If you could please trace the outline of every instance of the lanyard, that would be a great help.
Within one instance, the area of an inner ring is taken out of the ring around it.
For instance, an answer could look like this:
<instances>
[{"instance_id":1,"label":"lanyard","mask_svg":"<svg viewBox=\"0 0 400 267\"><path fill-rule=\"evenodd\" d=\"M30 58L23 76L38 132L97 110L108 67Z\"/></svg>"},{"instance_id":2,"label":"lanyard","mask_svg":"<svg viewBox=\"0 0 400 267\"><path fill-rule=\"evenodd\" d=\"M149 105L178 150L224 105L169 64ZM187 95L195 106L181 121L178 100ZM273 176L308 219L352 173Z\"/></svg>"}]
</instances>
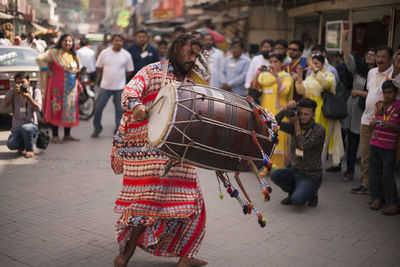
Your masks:
<instances>
[{"instance_id":1,"label":"lanyard","mask_svg":"<svg viewBox=\"0 0 400 267\"><path fill-rule=\"evenodd\" d=\"M388 121L390 118L395 109L395 108L392 104L391 110L392 108L392 110L387 118L386 117L386 113L385 111L383 115L384 121Z\"/></svg>"},{"instance_id":2,"label":"lanyard","mask_svg":"<svg viewBox=\"0 0 400 267\"><path fill-rule=\"evenodd\" d=\"M377 87L380 81L381 81L385 78L387 78L388 74L386 75L382 74L382 75L382 77L381 75L379 72L378 72L376 76L376 85ZM380 76L381 76L380 78L378 80L378 76Z\"/></svg>"},{"instance_id":3,"label":"lanyard","mask_svg":"<svg viewBox=\"0 0 400 267\"><path fill-rule=\"evenodd\" d=\"M293 63L291 67L290 66L290 62L287 66L287 73L291 74L290 73L290 69L295 68L299 62L300 60L300 58L296 60L297 61Z\"/></svg>"},{"instance_id":4,"label":"lanyard","mask_svg":"<svg viewBox=\"0 0 400 267\"><path fill-rule=\"evenodd\" d=\"M142 51L143 52L146 50L147 46L147 44L145 44L144 46L143 44Z\"/></svg>"}]
</instances>

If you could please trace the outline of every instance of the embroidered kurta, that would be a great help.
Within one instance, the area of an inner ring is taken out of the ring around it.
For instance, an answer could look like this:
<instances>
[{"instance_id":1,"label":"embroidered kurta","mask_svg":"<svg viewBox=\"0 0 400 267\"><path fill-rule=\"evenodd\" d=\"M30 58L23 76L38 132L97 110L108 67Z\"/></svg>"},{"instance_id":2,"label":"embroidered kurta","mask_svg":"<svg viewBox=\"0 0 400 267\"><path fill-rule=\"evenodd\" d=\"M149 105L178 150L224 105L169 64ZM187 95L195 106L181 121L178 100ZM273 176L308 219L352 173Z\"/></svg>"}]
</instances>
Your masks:
<instances>
[{"instance_id":1,"label":"embroidered kurta","mask_svg":"<svg viewBox=\"0 0 400 267\"><path fill-rule=\"evenodd\" d=\"M52 48L36 57L36 61L40 68L45 68L49 67L55 74L52 76L48 76L43 70L40 74L41 77L40 84L43 99L43 105L42 109L45 122L55 126L71 127L79 125L78 97L77 80L76 74L79 70L79 59L74 57L69 53L61 49Z\"/></svg>"},{"instance_id":2,"label":"embroidered kurta","mask_svg":"<svg viewBox=\"0 0 400 267\"><path fill-rule=\"evenodd\" d=\"M278 74L282 82L281 88L279 88L275 77L269 72L264 72L259 75L258 82L262 87L261 106L271 112L275 115L281 111L285 106L286 108L287 103L291 98L293 81L291 75L281 70ZM275 148L272 160L276 168L285 168L285 158L288 154L288 137L286 133L280 131L279 136L279 144Z\"/></svg>"},{"instance_id":3,"label":"embroidered kurta","mask_svg":"<svg viewBox=\"0 0 400 267\"><path fill-rule=\"evenodd\" d=\"M165 62L158 62L144 66L126 86L122 96L122 106L126 111L121 120L120 126L113 140L113 145L111 157L111 163L113 170L117 173L123 173L123 187L115 203L115 211L122 214L116 225L117 240L120 246L120 251L123 252L130 235L133 226L146 225L146 229L138 242L138 246L146 251L159 256L192 257L196 254L205 233L205 210L203 197L199 186L197 174L193 166L186 164L178 164L172 167L165 178L161 178L167 159L155 148L148 146L147 138L148 121L136 122L132 117L132 109L138 102L148 106L152 104L160 90ZM176 80L171 64L169 66L166 80L170 82Z\"/></svg>"}]
</instances>

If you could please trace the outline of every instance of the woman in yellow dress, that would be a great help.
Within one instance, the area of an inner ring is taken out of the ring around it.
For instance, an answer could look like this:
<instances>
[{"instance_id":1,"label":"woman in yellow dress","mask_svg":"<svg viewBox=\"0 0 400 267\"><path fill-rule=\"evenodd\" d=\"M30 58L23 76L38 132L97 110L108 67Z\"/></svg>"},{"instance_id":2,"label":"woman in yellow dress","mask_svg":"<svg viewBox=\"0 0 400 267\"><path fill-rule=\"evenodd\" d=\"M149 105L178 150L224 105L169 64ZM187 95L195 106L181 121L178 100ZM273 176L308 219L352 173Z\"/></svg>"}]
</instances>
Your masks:
<instances>
[{"instance_id":1,"label":"woman in yellow dress","mask_svg":"<svg viewBox=\"0 0 400 267\"><path fill-rule=\"evenodd\" d=\"M275 115L282 110L286 106L288 101L291 100L293 92L293 81L291 75L283 71L283 63L286 56L275 52L272 52L269 59L270 63L268 72L261 72L258 76L257 80L262 89L261 101L261 106ZM271 160L275 168L285 168L285 159L288 153L287 134L280 132L279 135L279 142L275 149ZM267 174L267 170L265 169L259 174L265 175Z\"/></svg>"},{"instance_id":2,"label":"woman in yellow dress","mask_svg":"<svg viewBox=\"0 0 400 267\"><path fill-rule=\"evenodd\" d=\"M325 58L319 54L315 54L311 58L307 58L308 64L307 69L312 70L312 74L308 76L305 80L299 79L296 82L296 89L297 93L304 96L312 99L317 102L317 106L315 114L315 122L321 124L325 129L326 134L325 137L325 141L323 153L323 165L325 161L327 153L332 156L332 162L334 166L338 166L344 154L344 147L341 133L340 120L332 120L325 117L322 112L323 99L321 96L321 92L326 91L335 94L336 92L336 81L334 75L330 72L328 63L325 63ZM298 77L302 77L302 69L299 65L297 68Z\"/></svg>"}]
</instances>

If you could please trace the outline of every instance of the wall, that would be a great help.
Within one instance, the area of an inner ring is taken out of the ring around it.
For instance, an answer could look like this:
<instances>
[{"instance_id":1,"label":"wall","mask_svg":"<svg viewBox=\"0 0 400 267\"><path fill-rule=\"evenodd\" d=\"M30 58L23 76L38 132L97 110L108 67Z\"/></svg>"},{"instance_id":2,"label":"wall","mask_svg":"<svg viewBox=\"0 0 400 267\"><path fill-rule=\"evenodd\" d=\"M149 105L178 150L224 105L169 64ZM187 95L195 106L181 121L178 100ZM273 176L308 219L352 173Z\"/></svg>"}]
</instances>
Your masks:
<instances>
[{"instance_id":1,"label":"wall","mask_svg":"<svg viewBox=\"0 0 400 267\"><path fill-rule=\"evenodd\" d=\"M254 44L259 45L263 39L271 39L275 40L281 38L289 40L291 39L291 33L290 24L291 20L288 20L286 11L278 12L274 6L254 6L250 7L249 18L249 26L248 41L249 45Z\"/></svg>"}]
</instances>

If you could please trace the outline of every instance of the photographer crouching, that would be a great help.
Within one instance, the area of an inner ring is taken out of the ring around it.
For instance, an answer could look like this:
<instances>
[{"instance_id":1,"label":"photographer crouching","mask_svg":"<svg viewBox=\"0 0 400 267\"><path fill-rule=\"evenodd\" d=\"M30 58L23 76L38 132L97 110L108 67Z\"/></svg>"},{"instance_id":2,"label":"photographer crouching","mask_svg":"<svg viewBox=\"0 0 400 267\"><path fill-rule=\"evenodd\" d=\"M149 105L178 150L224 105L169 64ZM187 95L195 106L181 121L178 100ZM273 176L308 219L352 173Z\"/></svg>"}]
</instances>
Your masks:
<instances>
[{"instance_id":1,"label":"photographer crouching","mask_svg":"<svg viewBox=\"0 0 400 267\"><path fill-rule=\"evenodd\" d=\"M274 170L271 174L271 180L277 185L282 188L283 191L288 193L288 197L282 200L280 204L287 205L304 205L308 200L308 205L312 207L317 206L318 201L318 197L317 193L321 183L322 177L322 168L321 155L323 148L325 136L325 130L322 125L315 123L314 118L317 104L314 100L307 98L302 98L298 103L291 101L287 104L286 108L274 116L280 126L280 130L292 135L290 152L291 158L291 168L285 168ZM289 121L281 121L286 116Z\"/></svg>"},{"instance_id":2,"label":"photographer crouching","mask_svg":"<svg viewBox=\"0 0 400 267\"><path fill-rule=\"evenodd\" d=\"M33 149L34 139L38 134L38 124L36 112L40 112L41 108L42 102L40 89L35 89L30 86L29 75L24 72L19 72L14 76L15 84L15 88L13 88L8 91L4 100L6 107L12 103L13 103L13 114L11 134L8 139L7 146L10 150L18 150L18 154L22 154L24 150L26 150L25 157L30 158L34 157L34 151Z\"/></svg>"}]
</instances>

